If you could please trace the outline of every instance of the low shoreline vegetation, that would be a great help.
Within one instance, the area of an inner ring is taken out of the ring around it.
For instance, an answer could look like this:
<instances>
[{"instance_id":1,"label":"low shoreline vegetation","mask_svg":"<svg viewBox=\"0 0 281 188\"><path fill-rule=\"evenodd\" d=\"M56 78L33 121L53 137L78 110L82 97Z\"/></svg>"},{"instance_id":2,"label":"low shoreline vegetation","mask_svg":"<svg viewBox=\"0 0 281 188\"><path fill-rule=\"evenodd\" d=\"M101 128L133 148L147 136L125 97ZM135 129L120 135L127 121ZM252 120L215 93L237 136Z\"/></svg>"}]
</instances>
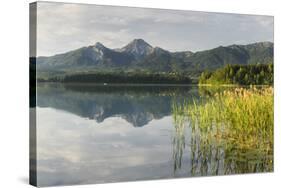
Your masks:
<instances>
[{"instance_id":1,"label":"low shoreline vegetation","mask_svg":"<svg viewBox=\"0 0 281 188\"><path fill-rule=\"evenodd\" d=\"M203 71L185 72L158 72L138 70L139 71L129 71L115 70L101 71L97 70L92 72L91 70L82 72L78 70L74 71L66 72L62 71L38 72L37 79L38 82L50 82L73 83L101 83L124 84L188 84L211 85L273 85L273 62L268 64L234 65L228 65L222 68L220 68L211 72L207 70Z\"/></svg>"},{"instance_id":2,"label":"low shoreline vegetation","mask_svg":"<svg viewBox=\"0 0 281 188\"><path fill-rule=\"evenodd\" d=\"M125 73L123 72L99 72L95 73L82 73L68 74L56 76L54 76L46 78L38 78L37 81L42 82L50 82L73 83L122 83L135 84L133 83L140 84L190 84L192 83L192 79L186 74L174 73L146 73L138 72L140 73L134 72Z\"/></svg>"},{"instance_id":3,"label":"low shoreline vegetation","mask_svg":"<svg viewBox=\"0 0 281 188\"><path fill-rule=\"evenodd\" d=\"M208 71L204 71L201 75L199 79L199 84L204 84L219 85L224 84L245 85L272 85L273 83L273 63L268 63L270 64L266 64L244 65L228 65L222 68L218 69L213 72Z\"/></svg>"},{"instance_id":4,"label":"low shoreline vegetation","mask_svg":"<svg viewBox=\"0 0 281 188\"><path fill-rule=\"evenodd\" d=\"M216 93L212 96L208 96L205 100L194 100L193 104L173 104L172 108L173 112L173 117L176 128L180 126L184 120L188 122L192 131L191 141L192 151L192 157L197 159L200 155L199 160L194 164L192 173L197 174L200 170L201 175L210 173L219 174L262 172L273 171L273 127L274 121L273 114L273 87L267 87L259 88L253 87L248 88L237 88ZM202 170L204 162L210 162L209 168ZM224 172L220 172L221 166L218 165L223 165Z\"/></svg>"}]
</instances>

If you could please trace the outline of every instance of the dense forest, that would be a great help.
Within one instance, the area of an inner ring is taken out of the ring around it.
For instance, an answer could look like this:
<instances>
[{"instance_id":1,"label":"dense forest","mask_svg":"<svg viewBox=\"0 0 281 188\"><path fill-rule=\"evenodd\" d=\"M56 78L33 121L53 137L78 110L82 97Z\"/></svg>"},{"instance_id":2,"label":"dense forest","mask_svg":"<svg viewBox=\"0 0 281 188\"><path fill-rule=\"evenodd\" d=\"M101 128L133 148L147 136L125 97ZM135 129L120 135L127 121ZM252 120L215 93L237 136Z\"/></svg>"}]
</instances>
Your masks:
<instances>
[{"instance_id":1,"label":"dense forest","mask_svg":"<svg viewBox=\"0 0 281 188\"><path fill-rule=\"evenodd\" d=\"M273 63L268 63L270 64L266 64L244 65L228 65L224 67L212 72L208 71L204 71L201 75L199 79L199 84L228 84L249 85L272 85L273 83Z\"/></svg>"},{"instance_id":2,"label":"dense forest","mask_svg":"<svg viewBox=\"0 0 281 188\"><path fill-rule=\"evenodd\" d=\"M113 83L117 84L119 83L136 84L134 83L143 84L190 84L193 82L187 74L171 73L159 73L137 72L101 72L93 72L91 73L83 73L69 74L65 74L47 78L46 79L42 78L40 78L36 79L40 82L50 82L75 83L73 82L82 83Z\"/></svg>"}]
</instances>

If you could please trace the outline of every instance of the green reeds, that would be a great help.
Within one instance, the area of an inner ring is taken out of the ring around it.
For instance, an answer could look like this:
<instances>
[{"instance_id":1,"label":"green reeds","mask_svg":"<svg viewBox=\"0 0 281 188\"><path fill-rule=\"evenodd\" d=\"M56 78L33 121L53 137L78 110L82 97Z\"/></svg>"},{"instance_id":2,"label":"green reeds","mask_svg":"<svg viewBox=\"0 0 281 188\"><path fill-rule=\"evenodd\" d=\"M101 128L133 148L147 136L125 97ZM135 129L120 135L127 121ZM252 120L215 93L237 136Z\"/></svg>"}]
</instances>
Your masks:
<instances>
[{"instance_id":1,"label":"green reeds","mask_svg":"<svg viewBox=\"0 0 281 188\"><path fill-rule=\"evenodd\" d=\"M182 158L185 147L185 128L186 120L184 114L184 109L186 105L186 102L184 101L183 105L177 105L176 101L175 103L174 101L172 105L173 113L173 118L175 127L174 131L173 142L173 153L174 169L174 173L179 169L181 168L182 164Z\"/></svg>"},{"instance_id":2,"label":"green reeds","mask_svg":"<svg viewBox=\"0 0 281 188\"><path fill-rule=\"evenodd\" d=\"M214 174L248 173L253 172L267 172L273 170L273 87L258 88L252 87L250 88L237 88L224 91L218 92L209 97L205 100L194 100L192 104L173 104L172 108L175 125L181 119L190 122L192 132L191 145L193 163L192 166L192 173L201 175Z\"/></svg>"}]
</instances>

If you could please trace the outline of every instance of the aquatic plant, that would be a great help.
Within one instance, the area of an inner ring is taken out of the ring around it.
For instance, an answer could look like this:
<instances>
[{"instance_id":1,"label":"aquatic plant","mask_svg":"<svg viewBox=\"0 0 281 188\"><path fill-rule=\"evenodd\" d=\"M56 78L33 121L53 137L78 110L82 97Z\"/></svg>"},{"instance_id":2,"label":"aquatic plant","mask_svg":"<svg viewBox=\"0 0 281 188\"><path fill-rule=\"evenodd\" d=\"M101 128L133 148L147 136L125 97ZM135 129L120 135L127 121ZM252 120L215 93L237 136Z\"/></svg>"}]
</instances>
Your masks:
<instances>
[{"instance_id":1,"label":"aquatic plant","mask_svg":"<svg viewBox=\"0 0 281 188\"><path fill-rule=\"evenodd\" d=\"M204 100L194 100L192 104L173 104L172 108L174 119L184 119L189 122L192 131L191 144L192 174L198 174L202 175L215 174L247 173L254 172L265 172L273 170L273 87L264 87L260 88L252 87L250 88L234 88L218 92Z\"/></svg>"},{"instance_id":2,"label":"aquatic plant","mask_svg":"<svg viewBox=\"0 0 281 188\"><path fill-rule=\"evenodd\" d=\"M175 124L175 130L174 134L175 134L173 138L173 150L174 168L174 172L181 168L182 164L182 160L183 154L185 147L185 123L186 122L182 121L184 119L177 119L174 121L178 121Z\"/></svg>"}]
</instances>

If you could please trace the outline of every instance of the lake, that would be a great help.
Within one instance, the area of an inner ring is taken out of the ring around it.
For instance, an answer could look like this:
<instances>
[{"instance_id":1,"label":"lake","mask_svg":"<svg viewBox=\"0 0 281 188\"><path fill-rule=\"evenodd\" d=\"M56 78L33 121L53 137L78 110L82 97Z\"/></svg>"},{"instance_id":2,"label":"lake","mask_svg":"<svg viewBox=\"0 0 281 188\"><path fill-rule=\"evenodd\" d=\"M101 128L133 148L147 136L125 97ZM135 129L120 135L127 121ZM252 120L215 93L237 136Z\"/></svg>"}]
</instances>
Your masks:
<instances>
[{"instance_id":1,"label":"lake","mask_svg":"<svg viewBox=\"0 0 281 188\"><path fill-rule=\"evenodd\" d=\"M37 180L39 186L47 186L111 182L184 177L219 175L242 173L265 172L272 170L266 166L256 167L261 162L251 155L243 155L243 151L236 153L236 157L231 156L231 165L226 154L224 146L214 146L206 148L198 146L198 135L194 135L188 117L179 127L173 114L173 104L192 104L194 100L208 100L196 86L148 85L107 85L59 84L38 83L37 88L37 104L36 108L37 120L37 155L36 159L37 165ZM237 163L241 164L241 168L233 167Z\"/></svg>"}]
</instances>

